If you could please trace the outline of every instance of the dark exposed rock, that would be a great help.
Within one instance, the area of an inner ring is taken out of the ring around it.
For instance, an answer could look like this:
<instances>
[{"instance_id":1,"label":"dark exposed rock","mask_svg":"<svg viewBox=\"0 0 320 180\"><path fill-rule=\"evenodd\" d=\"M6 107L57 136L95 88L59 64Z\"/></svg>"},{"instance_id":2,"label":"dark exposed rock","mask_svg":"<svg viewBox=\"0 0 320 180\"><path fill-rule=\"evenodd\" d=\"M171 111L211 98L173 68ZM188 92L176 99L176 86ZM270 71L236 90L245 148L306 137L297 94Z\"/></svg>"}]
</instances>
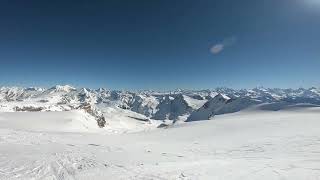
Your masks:
<instances>
[{"instance_id":1,"label":"dark exposed rock","mask_svg":"<svg viewBox=\"0 0 320 180\"><path fill-rule=\"evenodd\" d=\"M192 114L188 117L187 121L194 121L203 120L207 120L214 116L218 110L219 111L227 102L228 100L229 99L220 94L219 94L212 98L205 103L202 107L195 111L191 113Z\"/></svg>"},{"instance_id":2,"label":"dark exposed rock","mask_svg":"<svg viewBox=\"0 0 320 180\"><path fill-rule=\"evenodd\" d=\"M164 96L157 107L158 111L156 112L152 118L153 119L163 120L167 119L174 120L174 121L178 119L179 116L184 115L191 112L193 110L192 109L184 99L183 95L181 94L177 94L179 95L175 95L172 97L168 95Z\"/></svg>"},{"instance_id":3,"label":"dark exposed rock","mask_svg":"<svg viewBox=\"0 0 320 180\"><path fill-rule=\"evenodd\" d=\"M161 123L158 127L157 125L157 128L168 128L169 126L169 125L165 123Z\"/></svg>"},{"instance_id":4,"label":"dark exposed rock","mask_svg":"<svg viewBox=\"0 0 320 180\"><path fill-rule=\"evenodd\" d=\"M140 118L136 117L128 116L129 117L139 121L148 122L150 122L150 120L145 118Z\"/></svg>"},{"instance_id":5,"label":"dark exposed rock","mask_svg":"<svg viewBox=\"0 0 320 180\"><path fill-rule=\"evenodd\" d=\"M38 112L43 110L43 108L41 107L36 107L28 106L20 107L16 106L15 108L14 106L14 111L21 112Z\"/></svg>"},{"instance_id":6,"label":"dark exposed rock","mask_svg":"<svg viewBox=\"0 0 320 180\"><path fill-rule=\"evenodd\" d=\"M105 127L106 121L104 116L103 115L98 117L97 117L96 121L97 120L98 127L99 126L101 128Z\"/></svg>"},{"instance_id":7,"label":"dark exposed rock","mask_svg":"<svg viewBox=\"0 0 320 180\"><path fill-rule=\"evenodd\" d=\"M95 108L89 103L86 102L82 104L76 109L81 109L83 110L94 117L96 120L99 127L101 128L105 127L106 121L104 116L99 110Z\"/></svg>"}]
</instances>

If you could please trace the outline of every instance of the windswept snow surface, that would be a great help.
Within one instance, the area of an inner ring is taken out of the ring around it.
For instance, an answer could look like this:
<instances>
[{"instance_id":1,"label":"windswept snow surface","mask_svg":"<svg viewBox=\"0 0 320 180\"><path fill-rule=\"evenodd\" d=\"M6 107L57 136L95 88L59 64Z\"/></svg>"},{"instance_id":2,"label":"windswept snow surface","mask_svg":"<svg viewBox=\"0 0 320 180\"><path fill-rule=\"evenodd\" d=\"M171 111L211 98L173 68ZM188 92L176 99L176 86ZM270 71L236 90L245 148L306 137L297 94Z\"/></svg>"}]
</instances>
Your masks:
<instances>
[{"instance_id":1,"label":"windswept snow surface","mask_svg":"<svg viewBox=\"0 0 320 180\"><path fill-rule=\"evenodd\" d=\"M87 114L82 111L67 111L63 112L16 112L0 113L0 128L13 129L18 130L48 132L102 132L102 129L98 127L96 122L93 117Z\"/></svg>"},{"instance_id":2,"label":"windswept snow surface","mask_svg":"<svg viewBox=\"0 0 320 180\"><path fill-rule=\"evenodd\" d=\"M120 134L105 134L90 126L90 118L86 120L86 115L79 111L61 112L36 112L30 113L22 112L0 113L0 179L8 180L15 179L56 179L60 180L69 179L125 179L148 179L233 180L243 179L248 180L320 180L320 107L304 107L296 106L277 111L267 111L259 107L231 114L218 115L209 121L200 121L177 124L169 128ZM127 122L117 119L114 123ZM116 110L105 108L104 112ZM123 111L119 109L115 111Z\"/></svg>"}]
</instances>

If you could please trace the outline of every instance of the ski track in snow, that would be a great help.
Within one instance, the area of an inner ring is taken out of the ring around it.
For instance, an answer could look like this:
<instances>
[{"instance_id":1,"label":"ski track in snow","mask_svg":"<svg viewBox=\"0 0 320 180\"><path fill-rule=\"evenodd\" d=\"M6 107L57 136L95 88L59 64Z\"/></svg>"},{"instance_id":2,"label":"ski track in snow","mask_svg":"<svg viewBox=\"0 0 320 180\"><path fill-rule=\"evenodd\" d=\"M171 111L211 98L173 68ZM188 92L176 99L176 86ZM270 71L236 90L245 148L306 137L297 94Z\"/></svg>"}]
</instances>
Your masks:
<instances>
[{"instance_id":1,"label":"ski track in snow","mask_svg":"<svg viewBox=\"0 0 320 180\"><path fill-rule=\"evenodd\" d=\"M107 135L99 133L69 132L41 132L10 128L0 128L0 179L6 180L17 179L53 179L57 180L74 179L179 179L188 180L201 179L234 180L243 179L254 180L258 179L273 180L303 180L320 180L320 117L318 107L311 110L268 112L243 112L218 116L213 120L180 124L172 128L143 132L113 135Z\"/></svg>"}]
</instances>

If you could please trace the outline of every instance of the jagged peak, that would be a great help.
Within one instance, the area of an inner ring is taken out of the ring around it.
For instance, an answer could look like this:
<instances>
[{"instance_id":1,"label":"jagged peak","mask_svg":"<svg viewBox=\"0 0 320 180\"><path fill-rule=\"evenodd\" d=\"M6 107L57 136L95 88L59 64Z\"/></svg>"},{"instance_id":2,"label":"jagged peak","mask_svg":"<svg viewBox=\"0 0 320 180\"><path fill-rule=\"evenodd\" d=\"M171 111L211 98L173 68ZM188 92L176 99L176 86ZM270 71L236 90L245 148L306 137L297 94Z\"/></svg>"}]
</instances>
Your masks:
<instances>
[{"instance_id":1,"label":"jagged peak","mask_svg":"<svg viewBox=\"0 0 320 180\"><path fill-rule=\"evenodd\" d=\"M0 90L17 90L24 89L22 87L14 86L9 87L11 86L2 86L1 88L0 86Z\"/></svg>"},{"instance_id":2,"label":"jagged peak","mask_svg":"<svg viewBox=\"0 0 320 180\"><path fill-rule=\"evenodd\" d=\"M217 95L212 98L215 99L222 99L224 101L231 99L227 96L223 94L219 93Z\"/></svg>"},{"instance_id":3,"label":"jagged peak","mask_svg":"<svg viewBox=\"0 0 320 180\"><path fill-rule=\"evenodd\" d=\"M53 90L57 92L70 92L75 90L77 89L72 86L68 85L56 85L52 87L48 90Z\"/></svg>"},{"instance_id":4,"label":"jagged peak","mask_svg":"<svg viewBox=\"0 0 320 180\"><path fill-rule=\"evenodd\" d=\"M105 92L109 91L105 88L99 88L95 90L95 91L99 93L100 92Z\"/></svg>"},{"instance_id":5,"label":"jagged peak","mask_svg":"<svg viewBox=\"0 0 320 180\"><path fill-rule=\"evenodd\" d=\"M44 91L45 89L44 88L36 87L28 87L23 89L26 91Z\"/></svg>"}]
</instances>

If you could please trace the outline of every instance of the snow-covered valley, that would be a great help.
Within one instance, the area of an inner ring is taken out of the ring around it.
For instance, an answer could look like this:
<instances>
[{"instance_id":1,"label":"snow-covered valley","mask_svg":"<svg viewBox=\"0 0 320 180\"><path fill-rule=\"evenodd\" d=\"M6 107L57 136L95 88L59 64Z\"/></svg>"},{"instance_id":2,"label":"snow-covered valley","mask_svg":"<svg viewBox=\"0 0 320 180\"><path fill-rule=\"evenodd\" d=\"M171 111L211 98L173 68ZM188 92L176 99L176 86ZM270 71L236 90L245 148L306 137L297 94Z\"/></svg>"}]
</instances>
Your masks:
<instances>
[{"instance_id":1,"label":"snow-covered valley","mask_svg":"<svg viewBox=\"0 0 320 180\"><path fill-rule=\"evenodd\" d=\"M79 89L68 86L57 86L49 89L33 88L0 88L0 179L149 179L204 179L213 180L264 179L268 180L275 179L306 179L315 180L320 179L320 106L320 91L316 88L292 90L274 89L237 90L223 89L200 91L181 91L163 93L147 91L137 92Z\"/></svg>"}]
</instances>

